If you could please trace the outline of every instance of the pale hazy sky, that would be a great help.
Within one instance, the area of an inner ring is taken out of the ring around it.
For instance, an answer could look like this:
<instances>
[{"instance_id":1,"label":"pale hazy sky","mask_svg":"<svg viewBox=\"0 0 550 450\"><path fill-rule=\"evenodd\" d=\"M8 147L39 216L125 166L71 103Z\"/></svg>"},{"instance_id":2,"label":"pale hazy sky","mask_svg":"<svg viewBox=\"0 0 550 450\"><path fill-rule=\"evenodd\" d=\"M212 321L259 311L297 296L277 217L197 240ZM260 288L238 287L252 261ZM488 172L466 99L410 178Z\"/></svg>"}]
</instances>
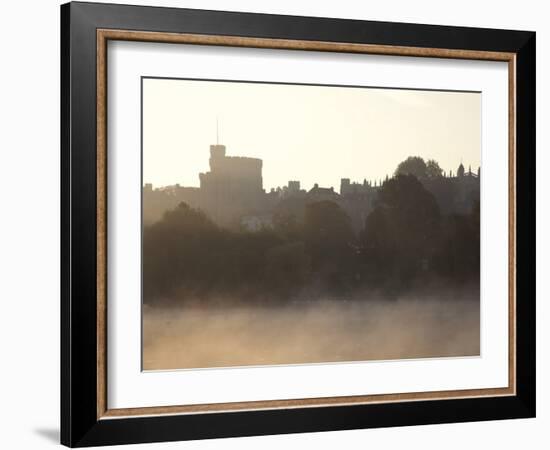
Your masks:
<instances>
[{"instance_id":1,"label":"pale hazy sky","mask_svg":"<svg viewBox=\"0 0 550 450\"><path fill-rule=\"evenodd\" d=\"M315 182L324 187L332 186L339 191L340 178L349 178L353 181L378 180L392 174L399 162L412 155L437 160L443 170L455 172L462 159L466 169L477 170L480 162L481 140L481 94L473 93L364 88L179 80L143 79L143 183L152 183L155 187L179 183L185 186L199 186L199 172L208 172L209 144L216 144L216 117L219 121L220 144L226 145L226 155L254 157L263 159L264 189L285 185L290 180L300 180L303 188L310 189Z\"/></svg>"}]
</instances>

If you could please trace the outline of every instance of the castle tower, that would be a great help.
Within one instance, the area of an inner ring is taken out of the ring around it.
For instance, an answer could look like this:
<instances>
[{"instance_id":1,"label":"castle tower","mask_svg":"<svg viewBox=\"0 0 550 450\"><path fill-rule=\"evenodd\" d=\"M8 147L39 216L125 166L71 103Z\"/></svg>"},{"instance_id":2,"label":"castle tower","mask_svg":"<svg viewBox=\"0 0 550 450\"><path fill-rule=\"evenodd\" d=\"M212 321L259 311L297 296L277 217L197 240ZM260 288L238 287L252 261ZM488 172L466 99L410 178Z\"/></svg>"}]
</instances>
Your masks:
<instances>
[{"instance_id":1,"label":"castle tower","mask_svg":"<svg viewBox=\"0 0 550 450\"><path fill-rule=\"evenodd\" d=\"M300 191L300 181L288 181L288 191L294 193L295 193Z\"/></svg>"},{"instance_id":2,"label":"castle tower","mask_svg":"<svg viewBox=\"0 0 550 450\"><path fill-rule=\"evenodd\" d=\"M225 145L216 144L214 145L210 145L210 157L209 162L211 171L215 171L217 167L223 164L223 160L225 159L226 155L226 149Z\"/></svg>"},{"instance_id":3,"label":"castle tower","mask_svg":"<svg viewBox=\"0 0 550 450\"><path fill-rule=\"evenodd\" d=\"M225 145L219 144L219 122L217 117L216 120L216 145L210 145L210 158L209 162L211 171L214 171L216 167L220 167L221 164L223 164L223 160L226 156L226 149Z\"/></svg>"},{"instance_id":4,"label":"castle tower","mask_svg":"<svg viewBox=\"0 0 550 450\"><path fill-rule=\"evenodd\" d=\"M350 179L348 178L342 178L341 180L340 193L342 195L346 195L348 192L349 194L350 186Z\"/></svg>"},{"instance_id":5,"label":"castle tower","mask_svg":"<svg viewBox=\"0 0 550 450\"><path fill-rule=\"evenodd\" d=\"M461 162L457 170L457 176L459 177L463 177L465 173L465 171L464 167L462 163Z\"/></svg>"}]
</instances>

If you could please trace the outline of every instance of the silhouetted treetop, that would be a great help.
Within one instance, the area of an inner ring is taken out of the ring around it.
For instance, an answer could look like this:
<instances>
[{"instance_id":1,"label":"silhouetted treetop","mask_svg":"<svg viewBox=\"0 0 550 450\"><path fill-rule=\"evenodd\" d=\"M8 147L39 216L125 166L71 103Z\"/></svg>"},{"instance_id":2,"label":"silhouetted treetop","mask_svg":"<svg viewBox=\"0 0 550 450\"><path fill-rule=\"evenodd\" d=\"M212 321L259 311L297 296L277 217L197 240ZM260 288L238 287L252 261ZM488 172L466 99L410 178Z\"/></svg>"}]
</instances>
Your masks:
<instances>
[{"instance_id":1,"label":"silhouetted treetop","mask_svg":"<svg viewBox=\"0 0 550 450\"><path fill-rule=\"evenodd\" d=\"M400 163L395 171L395 175L415 175L418 179L442 177L443 171L439 165L438 162L432 159L426 161L422 158L418 156L411 156Z\"/></svg>"},{"instance_id":2,"label":"silhouetted treetop","mask_svg":"<svg viewBox=\"0 0 550 450\"><path fill-rule=\"evenodd\" d=\"M417 216L420 215L428 217L435 217L439 216L439 209L436 201L434 197L422 184L414 175L399 175L385 182L379 192L378 199L380 206L399 210L401 214L409 215L410 212ZM410 216L411 220L415 218Z\"/></svg>"},{"instance_id":3,"label":"silhouetted treetop","mask_svg":"<svg viewBox=\"0 0 550 450\"><path fill-rule=\"evenodd\" d=\"M443 175L443 171L436 160L431 159L426 162L426 177L429 178L437 178L442 176Z\"/></svg>"},{"instance_id":4,"label":"silhouetted treetop","mask_svg":"<svg viewBox=\"0 0 550 450\"><path fill-rule=\"evenodd\" d=\"M395 171L395 175L413 175L418 178L422 178L426 177L427 167L424 159L418 156L410 156L405 160L400 163L397 167Z\"/></svg>"},{"instance_id":5,"label":"silhouetted treetop","mask_svg":"<svg viewBox=\"0 0 550 450\"><path fill-rule=\"evenodd\" d=\"M149 232L153 233L158 232L162 233L172 229L180 233L188 231L202 232L206 230L210 231L218 229L218 226L201 210L192 208L185 202L180 202L176 208L165 212L161 221L155 223L149 227Z\"/></svg>"}]
</instances>

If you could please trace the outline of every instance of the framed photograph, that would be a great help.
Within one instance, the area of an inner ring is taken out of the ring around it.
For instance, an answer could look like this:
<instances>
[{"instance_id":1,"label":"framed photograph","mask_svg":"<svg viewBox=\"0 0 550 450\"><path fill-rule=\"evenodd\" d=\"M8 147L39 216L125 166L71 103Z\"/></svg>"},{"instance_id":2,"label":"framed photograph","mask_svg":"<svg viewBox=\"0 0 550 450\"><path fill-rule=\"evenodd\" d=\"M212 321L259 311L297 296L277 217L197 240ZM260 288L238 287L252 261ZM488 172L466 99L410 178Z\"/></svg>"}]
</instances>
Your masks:
<instances>
[{"instance_id":1,"label":"framed photograph","mask_svg":"<svg viewBox=\"0 0 550 450\"><path fill-rule=\"evenodd\" d=\"M533 417L535 412L535 32L85 3L71 3L61 6L61 193L62 199L61 442L70 447Z\"/></svg>"}]
</instances>

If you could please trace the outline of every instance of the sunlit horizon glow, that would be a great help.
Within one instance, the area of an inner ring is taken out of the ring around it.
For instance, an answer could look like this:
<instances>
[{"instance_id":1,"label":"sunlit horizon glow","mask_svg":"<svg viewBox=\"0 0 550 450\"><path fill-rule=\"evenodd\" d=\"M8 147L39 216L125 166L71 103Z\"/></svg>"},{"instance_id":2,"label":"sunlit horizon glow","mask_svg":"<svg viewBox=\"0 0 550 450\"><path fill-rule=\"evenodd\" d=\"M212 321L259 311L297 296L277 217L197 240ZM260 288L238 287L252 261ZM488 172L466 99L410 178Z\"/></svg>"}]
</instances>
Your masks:
<instances>
[{"instance_id":1,"label":"sunlit horizon glow","mask_svg":"<svg viewBox=\"0 0 550 450\"><path fill-rule=\"evenodd\" d=\"M151 183L156 187L176 184L193 187L199 186L199 173L208 171L209 146L216 143L218 121L219 143L226 146L227 155L259 158L263 160L263 185L265 190L286 185L289 180L299 180L303 189L309 189L316 183L339 190L340 178L349 178L353 181L379 181L392 174L399 163L411 155L436 160L448 175L451 170L454 175L460 163L476 172L479 166L481 154L481 93L426 91L380 88L316 86L145 78L143 84L143 183Z\"/></svg>"}]
</instances>

